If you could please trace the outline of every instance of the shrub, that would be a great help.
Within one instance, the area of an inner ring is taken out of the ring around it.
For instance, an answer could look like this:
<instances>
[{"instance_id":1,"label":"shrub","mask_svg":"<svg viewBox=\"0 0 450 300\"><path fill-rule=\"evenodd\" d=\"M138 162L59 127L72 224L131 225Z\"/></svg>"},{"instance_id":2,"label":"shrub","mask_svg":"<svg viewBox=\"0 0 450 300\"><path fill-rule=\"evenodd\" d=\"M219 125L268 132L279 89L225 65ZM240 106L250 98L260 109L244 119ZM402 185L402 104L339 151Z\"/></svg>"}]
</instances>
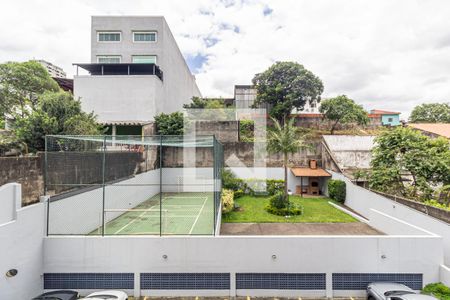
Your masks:
<instances>
[{"instance_id":1,"label":"shrub","mask_svg":"<svg viewBox=\"0 0 450 300\"><path fill-rule=\"evenodd\" d=\"M222 184L223 188L228 189L235 191L241 190L245 190L246 188L244 181L241 179L237 178L231 170L223 169L222 174Z\"/></svg>"},{"instance_id":2,"label":"shrub","mask_svg":"<svg viewBox=\"0 0 450 300\"><path fill-rule=\"evenodd\" d=\"M301 206L296 206L290 205L289 207L278 209L269 205L266 207L266 211L272 214L282 216L286 216L301 215L303 211Z\"/></svg>"},{"instance_id":3,"label":"shrub","mask_svg":"<svg viewBox=\"0 0 450 300\"><path fill-rule=\"evenodd\" d=\"M234 199L240 198L241 197L245 194L243 190L242 189L238 189L240 190L234 191Z\"/></svg>"},{"instance_id":4,"label":"shrub","mask_svg":"<svg viewBox=\"0 0 450 300\"><path fill-rule=\"evenodd\" d=\"M269 206L273 207L274 208L281 209L287 207L287 205L288 201L285 198L284 194L282 193L277 193L269 198Z\"/></svg>"},{"instance_id":5,"label":"shrub","mask_svg":"<svg viewBox=\"0 0 450 300\"><path fill-rule=\"evenodd\" d=\"M226 189L222 189L221 202L222 200L222 211L223 213L227 213L233 210L234 208L234 193L232 190Z\"/></svg>"},{"instance_id":6,"label":"shrub","mask_svg":"<svg viewBox=\"0 0 450 300\"><path fill-rule=\"evenodd\" d=\"M450 288L441 283L432 283L427 285L423 288L422 292L426 294L431 294L437 298L441 300L450 300Z\"/></svg>"},{"instance_id":7,"label":"shrub","mask_svg":"<svg viewBox=\"0 0 450 300\"><path fill-rule=\"evenodd\" d=\"M168 114L162 113L154 117L157 131L158 135L183 135L184 131L184 118L182 112L173 112L175 113Z\"/></svg>"},{"instance_id":8,"label":"shrub","mask_svg":"<svg viewBox=\"0 0 450 300\"><path fill-rule=\"evenodd\" d=\"M346 194L346 185L344 181L340 180L334 180L332 179L328 181L328 190L329 196L330 198L339 202L343 203L345 202Z\"/></svg>"},{"instance_id":9,"label":"shrub","mask_svg":"<svg viewBox=\"0 0 450 300\"><path fill-rule=\"evenodd\" d=\"M239 123L239 135L240 141L245 142L254 142L254 121L252 120L240 120Z\"/></svg>"},{"instance_id":10,"label":"shrub","mask_svg":"<svg viewBox=\"0 0 450 300\"><path fill-rule=\"evenodd\" d=\"M278 180L268 179L267 182L267 191L268 195L274 195L279 192L282 192L284 188L284 180Z\"/></svg>"}]
</instances>

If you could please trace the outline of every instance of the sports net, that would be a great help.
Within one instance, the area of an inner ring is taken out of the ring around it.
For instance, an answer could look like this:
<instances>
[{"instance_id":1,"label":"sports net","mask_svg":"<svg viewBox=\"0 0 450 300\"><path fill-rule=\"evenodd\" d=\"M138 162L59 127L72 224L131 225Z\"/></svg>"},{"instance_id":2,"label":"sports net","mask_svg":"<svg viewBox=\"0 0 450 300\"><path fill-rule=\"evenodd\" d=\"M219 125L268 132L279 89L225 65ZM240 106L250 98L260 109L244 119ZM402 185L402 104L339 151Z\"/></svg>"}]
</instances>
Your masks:
<instances>
[{"instance_id":1,"label":"sports net","mask_svg":"<svg viewBox=\"0 0 450 300\"><path fill-rule=\"evenodd\" d=\"M221 173L223 165L223 147L213 136L198 136L194 137L180 136L47 136L45 158L45 190L49 198L47 235L214 235L220 211Z\"/></svg>"}]
</instances>

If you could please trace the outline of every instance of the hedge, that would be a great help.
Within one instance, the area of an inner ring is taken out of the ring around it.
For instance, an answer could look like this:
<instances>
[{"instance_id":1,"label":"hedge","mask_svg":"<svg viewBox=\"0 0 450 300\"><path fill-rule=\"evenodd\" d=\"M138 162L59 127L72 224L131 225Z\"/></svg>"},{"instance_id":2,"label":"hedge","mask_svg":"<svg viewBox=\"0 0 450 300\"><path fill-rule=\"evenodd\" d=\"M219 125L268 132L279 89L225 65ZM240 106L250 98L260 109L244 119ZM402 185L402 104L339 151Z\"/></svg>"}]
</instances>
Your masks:
<instances>
[{"instance_id":1,"label":"hedge","mask_svg":"<svg viewBox=\"0 0 450 300\"><path fill-rule=\"evenodd\" d=\"M343 203L345 202L346 194L346 184L344 181L340 180L334 180L332 179L328 181L328 189L329 197L334 200Z\"/></svg>"},{"instance_id":2,"label":"hedge","mask_svg":"<svg viewBox=\"0 0 450 300\"><path fill-rule=\"evenodd\" d=\"M222 200L222 211L223 213L227 213L233 210L234 208L234 194L233 190L226 189L222 189L221 202Z\"/></svg>"},{"instance_id":3,"label":"hedge","mask_svg":"<svg viewBox=\"0 0 450 300\"><path fill-rule=\"evenodd\" d=\"M441 300L450 300L450 288L445 285L441 283L432 283L427 285L423 288L422 292L426 294L430 294Z\"/></svg>"},{"instance_id":4,"label":"hedge","mask_svg":"<svg viewBox=\"0 0 450 300\"><path fill-rule=\"evenodd\" d=\"M274 195L278 192L283 191L284 185L284 180L266 179L257 179L253 178L249 179L245 179L238 178L233 174L231 170L222 170L222 182L223 188L233 190L235 193L235 199L243 195L253 195L251 196L260 195ZM260 193L254 191L256 190L265 190L267 191L264 193Z\"/></svg>"}]
</instances>

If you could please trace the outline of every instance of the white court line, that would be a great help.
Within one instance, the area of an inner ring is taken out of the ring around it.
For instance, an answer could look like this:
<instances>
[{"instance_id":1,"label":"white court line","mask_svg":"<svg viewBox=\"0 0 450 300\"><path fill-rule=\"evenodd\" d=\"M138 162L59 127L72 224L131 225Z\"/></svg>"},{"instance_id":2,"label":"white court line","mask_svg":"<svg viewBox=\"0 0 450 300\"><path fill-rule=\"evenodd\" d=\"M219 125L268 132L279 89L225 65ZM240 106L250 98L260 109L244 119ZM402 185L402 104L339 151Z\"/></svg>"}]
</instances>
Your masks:
<instances>
[{"instance_id":1,"label":"white court line","mask_svg":"<svg viewBox=\"0 0 450 300\"><path fill-rule=\"evenodd\" d=\"M135 222L149 212L160 211L160 208L155 205L144 212L126 224L117 231L114 233L117 234ZM190 234L198 220L201 213L205 205L208 198L209 197L204 197L205 199L202 206L201 207L199 212L189 233ZM174 207L187 206L182 204L177 205L171 204L167 204L162 206L176 206ZM162 199L162 200L171 199L171 197L167 197ZM188 204L187 205L192 206L199 206L201 205ZM125 212L123 213L132 212L133 210L132 209ZM198 199L201 197L191 197L190 198ZM183 217L195 217L193 216L180 216ZM186 198L184 197L179 197L182 198ZM173 217L175 216L171 216L171 218ZM162 226L162 224L159 225ZM148 216L151 217L153 216Z\"/></svg>"},{"instance_id":2,"label":"white court line","mask_svg":"<svg viewBox=\"0 0 450 300\"><path fill-rule=\"evenodd\" d=\"M189 234L191 234L201 214L206 203L208 198L206 196L205 199L201 208L191 228L189 232Z\"/></svg>"}]
</instances>

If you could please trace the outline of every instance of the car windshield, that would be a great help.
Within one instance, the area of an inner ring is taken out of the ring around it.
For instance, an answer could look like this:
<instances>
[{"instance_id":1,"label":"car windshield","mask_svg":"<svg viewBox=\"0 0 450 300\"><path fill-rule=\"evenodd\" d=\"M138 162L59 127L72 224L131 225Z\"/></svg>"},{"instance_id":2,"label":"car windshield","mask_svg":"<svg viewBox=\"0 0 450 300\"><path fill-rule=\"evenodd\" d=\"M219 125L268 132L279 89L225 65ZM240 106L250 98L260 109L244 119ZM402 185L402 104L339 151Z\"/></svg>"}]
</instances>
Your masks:
<instances>
[{"instance_id":1,"label":"car windshield","mask_svg":"<svg viewBox=\"0 0 450 300\"><path fill-rule=\"evenodd\" d=\"M388 291L383 294L386 296L395 296L409 294L415 294L414 292L410 291Z\"/></svg>"},{"instance_id":2,"label":"car windshield","mask_svg":"<svg viewBox=\"0 0 450 300\"><path fill-rule=\"evenodd\" d=\"M118 297L113 295L93 295L85 298L88 299L103 299L107 300L112 299L118 299Z\"/></svg>"}]
</instances>

